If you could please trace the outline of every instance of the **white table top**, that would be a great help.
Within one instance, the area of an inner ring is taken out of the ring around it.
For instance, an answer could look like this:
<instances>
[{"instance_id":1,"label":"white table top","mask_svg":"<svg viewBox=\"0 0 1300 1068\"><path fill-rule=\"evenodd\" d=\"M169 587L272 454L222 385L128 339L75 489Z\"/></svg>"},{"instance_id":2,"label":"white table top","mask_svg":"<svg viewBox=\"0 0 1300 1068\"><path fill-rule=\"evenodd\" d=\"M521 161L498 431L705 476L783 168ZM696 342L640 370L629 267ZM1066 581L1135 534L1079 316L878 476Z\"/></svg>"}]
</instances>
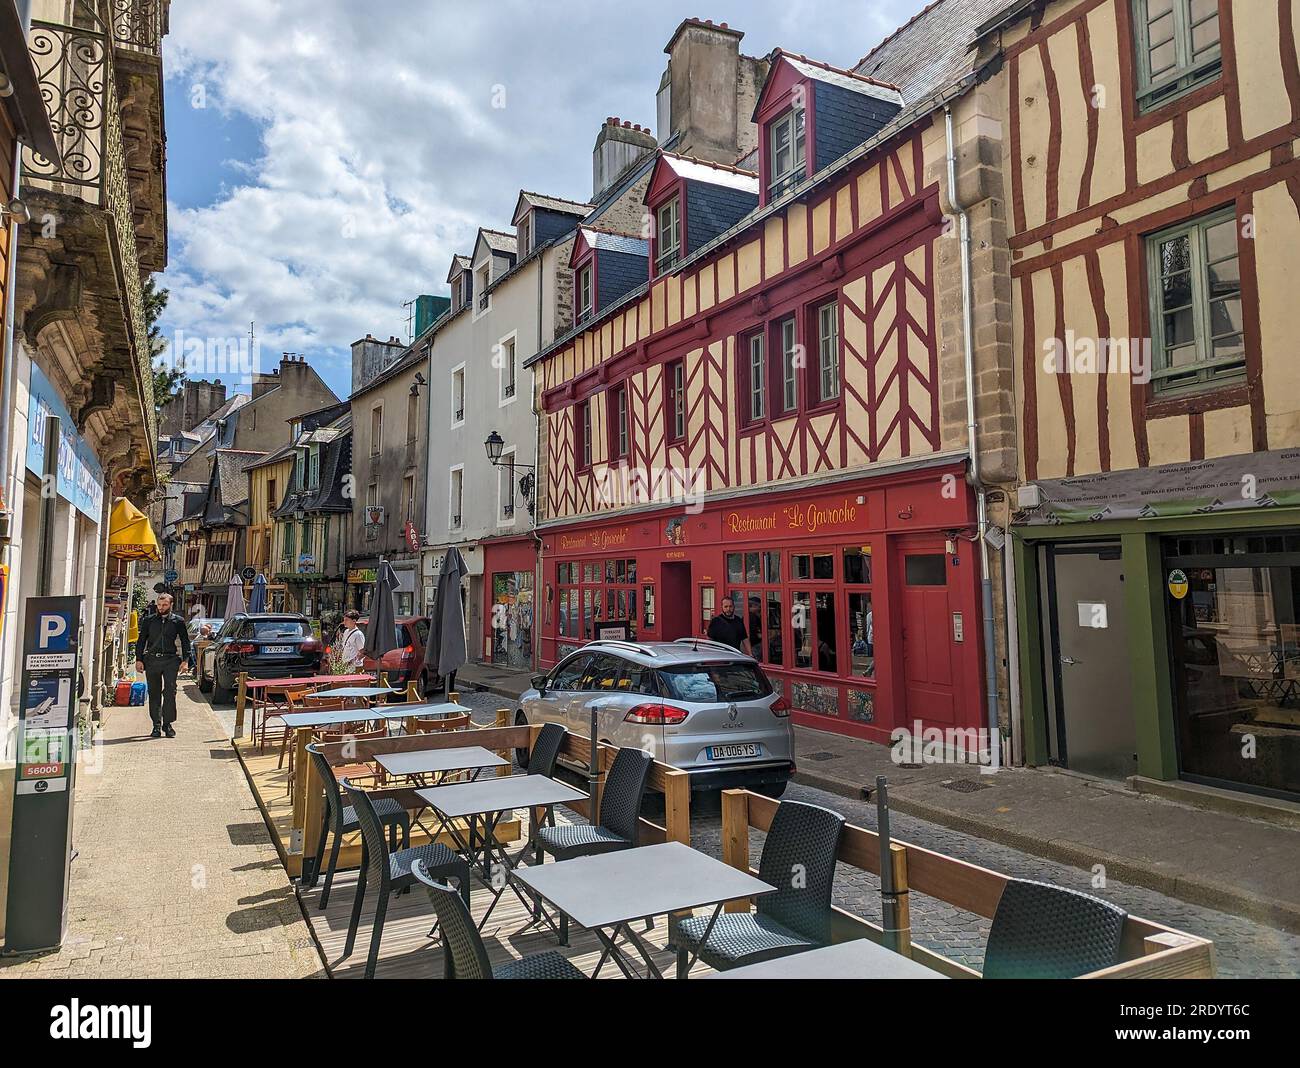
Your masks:
<instances>
[{"instance_id":1,"label":"white table top","mask_svg":"<svg viewBox=\"0 0 1300 1068\"><path fill-rule=\"evenodd\" d=\"M944 975L865 938L818 948L739 968L723 971L703 977L710 979L945 979Z\"/></svg>"},{"instance_id":2,"label":"white table top","mask_svg":"<svg viewBox=\"0 0 1300 1068\"><path fill-rule=\"evenodd\" d=\"M774 886L678 842L668 842L515 870L514 876L585 928L602 928L625 922L775 892Z\"/></svg>"},{"instance_id":3,"label":"white table top","mask_svg":"<svg viewBox=\"0 0 1300 1068\"><path fill-rule=\"evenodd\" d=\"M516 808L539 807L587 799L588 794L543 775L515 775L486 778L466 783L455 783L417 790L418 795L445 816L454 818L485 813L494 813Z\"/></svg>"},{"instance_id":4,"label":"white table top","mask_svg":"<svg viewBox=\"0 0 1300 1068\"><path fill-rule=\"evenodd\" d=\"M429 774L435 773L507 766L509 762L482 746L466 746L460 747L406 751L402 752L375 754L374 758L389 774L396 775Z\"/></svg>"}]
</instances>

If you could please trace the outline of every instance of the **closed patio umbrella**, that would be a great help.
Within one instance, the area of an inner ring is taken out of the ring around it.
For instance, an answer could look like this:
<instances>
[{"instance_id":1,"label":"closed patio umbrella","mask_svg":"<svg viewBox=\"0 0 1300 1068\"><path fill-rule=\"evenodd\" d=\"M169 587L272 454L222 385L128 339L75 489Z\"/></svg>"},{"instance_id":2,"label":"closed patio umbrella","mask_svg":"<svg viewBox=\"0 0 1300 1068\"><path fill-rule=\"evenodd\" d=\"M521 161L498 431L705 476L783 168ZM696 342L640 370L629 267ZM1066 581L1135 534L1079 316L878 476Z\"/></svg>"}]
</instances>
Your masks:
<instances>
[{"instance_id":1,"label":"closed patio umbrella","mask_svg":"<svg viewBox=\"0 0 1300 1068\"><path fill-rule=\"evenodd\" d=\"M254 580L248 610L252 613L266 612L267 596L267 586L265 577L262 573L258 573Z\"/></svg>"},{"instance_id":2,"label":"closed patio umbrella","mask_svg":"<svg viewBox=\"0 0 1300 1068\"><path fill-rule=\"evenodd\" d=\"M445 554L438 580L435 607L430 623L430 630L426 650L426 664L444 679L447 694L454 688L455 673L467 660L464 613L461 592L462 577L466 571L465 561L457 549L452 546Z\"/></svg>"},{"instance_id":3,"label":"closed patio umbrella","mask_svg":"<svg viewBox=\"0 0 1300 1068\"><path fill-rule=\"evenodd\" d=\"M245 601L242 577L237 573L232 573L228 586L227 604L225 613L228 618L245 611Z\"/></svg>"},{"instance_id":4,"label":"closed patio umbrella","mask_svg":"<svg viewBox=\"0 0 1300 1068\"><path fill-rule=\"evenodd\" d=\"M378 566L370 601L369 623L366 627L364 650L366 656L378 662L385 653L397 648L395 598L398 581L395 571L389 562L381 560Z\"/></svg>"}]
</instances>

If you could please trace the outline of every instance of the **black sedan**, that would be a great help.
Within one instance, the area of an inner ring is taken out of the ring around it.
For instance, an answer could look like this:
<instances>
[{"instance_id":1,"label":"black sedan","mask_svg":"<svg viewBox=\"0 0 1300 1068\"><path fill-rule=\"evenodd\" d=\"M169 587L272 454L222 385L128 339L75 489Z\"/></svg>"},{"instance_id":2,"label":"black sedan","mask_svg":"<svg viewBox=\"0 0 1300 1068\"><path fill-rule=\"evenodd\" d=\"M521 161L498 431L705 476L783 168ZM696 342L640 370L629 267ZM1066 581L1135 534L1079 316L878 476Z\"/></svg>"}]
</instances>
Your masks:
<instances>
[{"instance_id":1,"label":"black sedan","mask_svg":"<svg viewBox=\"0 0 1300 1068\"><path fill-rule=\"evenodd\" d=\"M250 678L306 677L318 673L324 645L313 633L309 619L301 614L281 613L240 614L227 620L214 641L204 649L196 669L201 689L211 688L213 704L227 703L231 700L241 672L247 672Z\"/></svg>"}]
</instances>

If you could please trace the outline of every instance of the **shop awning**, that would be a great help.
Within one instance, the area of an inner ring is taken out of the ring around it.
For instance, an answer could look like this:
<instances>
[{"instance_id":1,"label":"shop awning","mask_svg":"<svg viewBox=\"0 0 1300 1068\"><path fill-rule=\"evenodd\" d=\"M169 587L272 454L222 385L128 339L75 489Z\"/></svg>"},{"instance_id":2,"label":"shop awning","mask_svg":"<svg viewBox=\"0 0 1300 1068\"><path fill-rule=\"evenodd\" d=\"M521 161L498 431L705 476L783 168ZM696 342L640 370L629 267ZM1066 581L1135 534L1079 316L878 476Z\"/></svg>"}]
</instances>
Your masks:
<instances>
[{"instance_id":1,"label":"shop awning","mask_svg":"<svg viewBox=\"0 0 1300 1068\"><path fill-rule=\"evenodd\" d=\"M161 549L148 517L125 498L119 498L114 504L110 516L109 555L122 559L138 559L161 560Z\"/></svg>"}]
</instances>

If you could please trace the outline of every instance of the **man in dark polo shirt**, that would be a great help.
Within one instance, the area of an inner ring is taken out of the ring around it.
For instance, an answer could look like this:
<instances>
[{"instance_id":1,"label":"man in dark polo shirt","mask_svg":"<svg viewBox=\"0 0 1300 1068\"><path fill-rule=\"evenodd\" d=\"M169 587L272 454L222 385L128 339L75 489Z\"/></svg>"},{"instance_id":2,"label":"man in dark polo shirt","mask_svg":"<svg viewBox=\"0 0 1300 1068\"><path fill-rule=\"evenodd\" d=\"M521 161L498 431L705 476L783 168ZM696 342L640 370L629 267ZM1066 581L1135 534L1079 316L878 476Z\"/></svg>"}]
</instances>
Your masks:
<instances>
[{"instance_id":1,"label":"man in dark polo shirt","mask_svg":"<svg viewBox=\"0 0 1300 1068\"><path fill-rule=\"evenodd\" d=\"M724 597L721 603L721 613L712 619L708 627L707 635L709 639L732 647L743 653L749 654L749 636L744 622L741 617L735 614L733 600L729 597Z\"/></svg>"},{"instance_id":2,"label":"man in dark polo shirt","mask_svg":"<svg viewBox=\"0 0 1300 1068\"><path fill-rule=\"evenodd\" d=\"M173 612L173 598L168 592L158 595L156 613L146 616L141 623L135 652L137 672L144 671L147 681L150 715L153 723L152 738L175 737L174 723L176 716L176 688L178 671L187 667L191 654L188 628L182 616Z\"/></svg>"}]
</instances>

